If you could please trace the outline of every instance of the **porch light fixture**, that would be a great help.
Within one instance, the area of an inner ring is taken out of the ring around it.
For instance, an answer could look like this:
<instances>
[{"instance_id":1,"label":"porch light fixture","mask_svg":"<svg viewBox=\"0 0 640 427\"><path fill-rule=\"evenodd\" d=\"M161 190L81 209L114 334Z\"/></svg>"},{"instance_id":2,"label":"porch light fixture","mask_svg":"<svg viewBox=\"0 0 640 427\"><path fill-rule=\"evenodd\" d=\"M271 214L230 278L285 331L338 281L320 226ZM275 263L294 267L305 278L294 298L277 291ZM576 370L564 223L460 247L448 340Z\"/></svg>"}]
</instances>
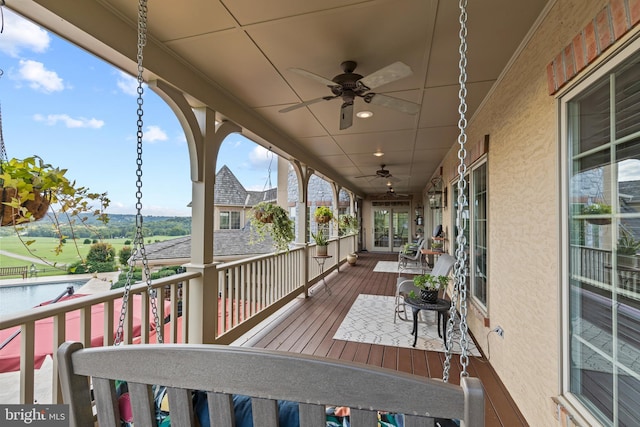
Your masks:
<instances>
[{"instance_id":1,"label":"porch light fixture","mask_svg":"<svg viewBox=\"0 0 640 427\"><path fill-rule=\"evenodd\" d=\"M373 116L373 113L370 111L361 111L355 114L359 118L369 118Z\"/></svg>"}]
</instances>

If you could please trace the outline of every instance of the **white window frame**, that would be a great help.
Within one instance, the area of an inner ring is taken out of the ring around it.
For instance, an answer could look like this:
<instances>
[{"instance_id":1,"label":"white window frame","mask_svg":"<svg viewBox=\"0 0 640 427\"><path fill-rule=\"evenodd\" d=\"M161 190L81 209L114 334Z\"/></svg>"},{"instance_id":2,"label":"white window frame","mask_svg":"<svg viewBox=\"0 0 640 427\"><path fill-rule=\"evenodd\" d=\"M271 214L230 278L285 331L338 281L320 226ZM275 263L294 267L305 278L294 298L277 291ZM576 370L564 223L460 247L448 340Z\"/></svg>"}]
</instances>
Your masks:
<instances>
[{"instance_id":1,"label":"white window frame","mask_svg":"<svg viewBox=\"0 0 640 427\"><path fill-rule=\"evenodd\" d=\"M466 176L468 193L469 217L467 221L468 235L469 237L467 243L469 250L469 269L467 273L469 291L468 295L471 297L471 301L477 306L484 316L488 316L488 312L490 289L489 255L490 251L489 232L490 225L489 210L489 190L488 176L489 171L488 156L485 154L468 168ZM475 255L475 210L472 203L473 197L473 172L482 166L486 166L486 193L487 197L486 216L486 265L487 269L486 274L486 301L482 301L475 296L474 288L475 286L475 274L470 274L476 270ZM457 212L456 206L457 200L453 200L451 204L452 208L452 233L455 233L455 228ZM455 258L456 242L456 235L452 235L448 237L451 242L452 254ZM455 199L457 191L458 178L452 184L452 189L451 194Z\"/></svg>"},{"instance_id":2,"label":"white window frame","mask_svg":"<svg viewBox=\"0 0 640 427\"><path fill-rule=\"evenodd\" d=\"M242 224L241 212L236 210L220 210L219 213L219 229L222 230L238 230L242 228L241 226ZM233 213L237 213L239 221L238 223L238 227L232 227L233 223L232 219ZM228 218L228 227L224 228L222 228L222 218L223 214L227 214Z\"/></svg>"},{"instance_id":3,"label":"white window frame","mask_svg":"<svg viewBox=\"0 0 640 427\"><path fill-rule=\"evenodd\" d=\"M559 209L561 216L560 252L561 256L561 300L560 305L562 324L561 349L561 372L560 395L568 401L580 414L588 422L594 425L601 425L601 420L595 417L591 412L576 396L571 393L570 342L570 273L569 251L570 239L568 202L569 196L569 150L568 105L572 100L592 87L604 76L611 73L614 69L640 50L640 38L636 38L601 64L587 76L558 94L558 103L560 126L559 144L560 164L560 188Z\"/></svg>"}]
</instances>

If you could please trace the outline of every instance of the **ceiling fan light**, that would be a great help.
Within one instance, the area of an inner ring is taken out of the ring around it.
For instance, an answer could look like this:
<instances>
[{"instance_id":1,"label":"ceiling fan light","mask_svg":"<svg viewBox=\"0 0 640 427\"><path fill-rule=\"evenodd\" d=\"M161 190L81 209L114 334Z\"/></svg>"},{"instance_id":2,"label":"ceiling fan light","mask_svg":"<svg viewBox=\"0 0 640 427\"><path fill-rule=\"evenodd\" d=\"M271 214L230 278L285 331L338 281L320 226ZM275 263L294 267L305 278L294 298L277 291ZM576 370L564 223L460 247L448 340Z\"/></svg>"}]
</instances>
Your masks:
<instances>
[{"instance_id":1,"label":"ceiling fan light","mask_svg":"<svg viewBox=\"0 0 640 427\"><path fill-rule=\"evenodd\" d=\"M372 154L377 157L381 157L385 154L384 153L380 151L377 151Z\"/></svg>"},{"instance_id":2,"label":"ceiling fan light","mask_svg":"<svg viewBox=\"0 0 640 427\"><path fill-rule=\"evenodd\" d=\"M370 111L361 111L355 114L359 118L369 118L373 116L373 113Z\"/></svg>"}]
</instances>

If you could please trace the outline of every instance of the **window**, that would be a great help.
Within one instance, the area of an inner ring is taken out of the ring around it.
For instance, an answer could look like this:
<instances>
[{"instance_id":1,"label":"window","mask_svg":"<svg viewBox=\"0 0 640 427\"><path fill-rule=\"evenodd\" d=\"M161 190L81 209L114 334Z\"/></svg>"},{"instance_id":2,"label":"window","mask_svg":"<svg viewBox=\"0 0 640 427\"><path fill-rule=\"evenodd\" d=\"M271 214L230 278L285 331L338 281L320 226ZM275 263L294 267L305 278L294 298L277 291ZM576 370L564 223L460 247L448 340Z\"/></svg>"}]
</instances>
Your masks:
<instances>
[{"instance_id":1,"label":"window","mask_svg":"<svg viewBox=\"0 0 640 427\"><path fill-rule=\"evenodd\" d=\"M220 229L240 229L240 211L220 211Z\"/></svg>"},{"instance_id":2,"label":"window","mask_svg":"<svg viewBox=\"0 0 640 427\"><path fill-rule=\"evenodd\" d=\"M564 393L605 426L640 425L640 266L638 258L640 234L640 64L640 50L632 54L622 52L615 60L617 64L606 65L562 98L563 144L566 182L564 205L565 255L564 303L565 347L563 385Z\"/></svg>"},{"instance_id":3,"label":"window","mask_svg":"<svg viewBox=\"0 0 640 427\"><path fill-rule=\"evenodd\" d=\"M488 208L487 185L487 163L484 159L474 165L467 176L466 197L466 204L463 209L462 217L465 221L465 237L468 245L469 267L467 274L467 282L473 299L486 310L487 302L487 286L488 282L487 265L488 243L488 220L487 216ZM458 186L456 181L453 185L453 196L452 223L456 225L458 204ZM456 234L448 237L453 242L452 247L456 249Z\"/></svg>"}]
</instances>

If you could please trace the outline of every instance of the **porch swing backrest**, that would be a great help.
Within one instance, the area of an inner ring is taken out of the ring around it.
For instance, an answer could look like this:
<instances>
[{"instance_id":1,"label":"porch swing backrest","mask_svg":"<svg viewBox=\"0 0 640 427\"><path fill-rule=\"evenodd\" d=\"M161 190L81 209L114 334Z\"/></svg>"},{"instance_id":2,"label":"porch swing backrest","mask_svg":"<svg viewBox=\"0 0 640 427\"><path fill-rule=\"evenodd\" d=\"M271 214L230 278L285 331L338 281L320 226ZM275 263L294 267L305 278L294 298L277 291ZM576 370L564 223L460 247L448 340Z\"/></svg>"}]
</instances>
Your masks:
<instances>
[{"instance_id":1,"label":"porch swing backrest","mask_svg":"<svg viewBox=\"0 0 640 427\"><path fill-rule=\"evenodd\" d=\"M379 411L405 415L405 426L435 426L434 419L459 419L463 427L484 426L484 397L481 382L475 378L462 378L460 386L441 381L372 366L312 356L243 347L183 344L147 344L83 349L82 343L66 342L58 349L61 385L64 401L70 405L70 426L77 427L94 425L89 376L93 388L99 425L118 425L120 417L114 380L127 380L135 427L155 426L155 409L151 385L167 385L172 426L195 426L192 390L206 391L210 425L234 427L232 395L250 396L254 426L278 426L277 400L299 402L298 411L301 426L326 426L326 406L344 406L350 408L351 427L375 427Z\"/></svg>"}]
</instances>

